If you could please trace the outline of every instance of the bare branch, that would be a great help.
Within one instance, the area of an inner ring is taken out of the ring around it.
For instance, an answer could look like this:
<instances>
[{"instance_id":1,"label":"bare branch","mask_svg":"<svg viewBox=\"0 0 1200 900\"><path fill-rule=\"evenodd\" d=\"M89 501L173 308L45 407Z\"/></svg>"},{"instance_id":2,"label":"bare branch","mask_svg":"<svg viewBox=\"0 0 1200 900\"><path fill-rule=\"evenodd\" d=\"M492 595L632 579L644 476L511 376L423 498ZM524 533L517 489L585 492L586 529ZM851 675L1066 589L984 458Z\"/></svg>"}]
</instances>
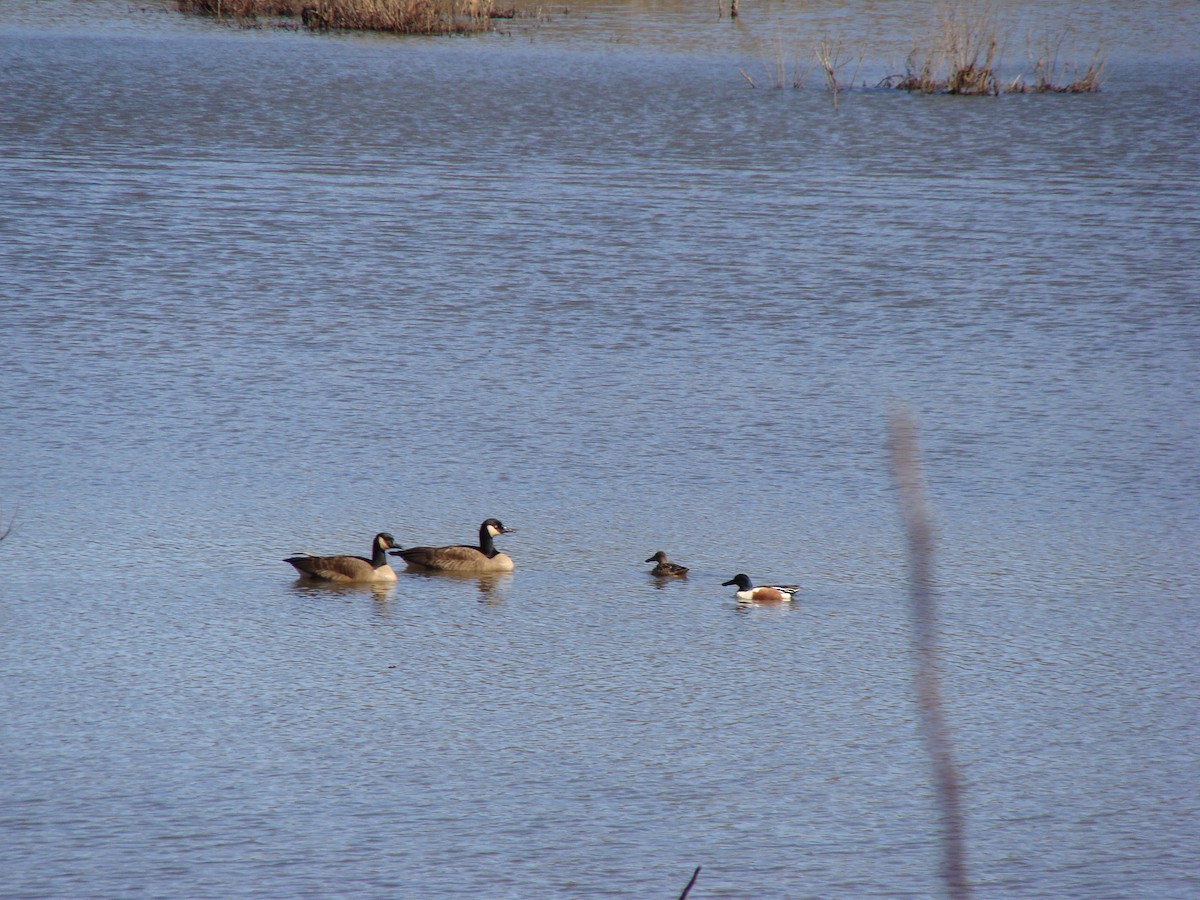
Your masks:
<instances>
[{"instance_id":1,"label":"bare branch","mask_svg":"<svg viewBox=\"0 0 1200 900\"><path fill-rule=\"evenodd\" d=\"M696 882L702 867L697 866L690 880L679 897L679 900L686 900L692 888Z\"/></svg>"}]
</instances>

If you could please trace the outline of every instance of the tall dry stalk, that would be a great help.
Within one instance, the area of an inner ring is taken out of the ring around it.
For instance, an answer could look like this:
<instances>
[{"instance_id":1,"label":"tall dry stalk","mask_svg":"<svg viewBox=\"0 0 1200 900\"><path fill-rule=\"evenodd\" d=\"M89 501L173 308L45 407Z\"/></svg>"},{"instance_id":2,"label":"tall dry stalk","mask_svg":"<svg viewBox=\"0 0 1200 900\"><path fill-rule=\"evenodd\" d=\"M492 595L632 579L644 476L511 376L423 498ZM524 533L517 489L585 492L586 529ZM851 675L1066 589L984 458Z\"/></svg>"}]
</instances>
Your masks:
<instances>
[{"instance_id":1,"label":"tall dry stalk","mask_svg":"<svg viewBox=\"0 0 1200 900\"><path fill-rule=\"evenodd\" d=\"M839 94L843 87L840 77L840 72L855 59L854 55L848 50L840 39L825 37L818 42L815 51L817 62L825 76L826 84L831 94L834 110L838 110ZM857 65L854 73L846 84L852 85L857 78L858 71L865 56L865 49L857 55Z\"/></svg>"},{"instance_id":2,"label":"tall dry stalk","mask_svg":"<svg viewBox=\"0 0 1200 900\"><path fill-rule=\"evenodd\" d=\"M915 420L909 411L895 410L889 420L889 448L907 539L909 562L909 583L917 667L916 690L922 729L933 766L941 821L943 858L943 879L950 897L960 900L970 895L965 859L964 816L961 806L961 782L953 754L952 742L943 707L937 637L937 617L932 567L934 536L931 517L926 503Z\"/></svg>"},{"instance_id":3,"label":"tall dry stalk","mask_svg":"<svg viewBox=\"0 0 1200 900\"><path fill-rule=\"evenodd\" d=\"M783 44L782 36L778 28L776 28L774 43L774 82L775 86L781 89L786 86L787 78L787 69L784 57Z\"/></svg>"},{"instance_id":4,"label":"tall dry stalk","mask_svg":"<svg viewBox=\"0 0 1200 900\"><path fill-rule=\"evenodd\" d=\"M769 43L760 39L758 44L764 75L764 84L780 90L789 86L796 89L802 89L810 69L802 72L798 55L793 53L789 59L785 46L785 41L780 30L777 26ZM738 68L739 73L753 87L758 87L758 83L744 68Z\"/></svg>"}]
</instances>

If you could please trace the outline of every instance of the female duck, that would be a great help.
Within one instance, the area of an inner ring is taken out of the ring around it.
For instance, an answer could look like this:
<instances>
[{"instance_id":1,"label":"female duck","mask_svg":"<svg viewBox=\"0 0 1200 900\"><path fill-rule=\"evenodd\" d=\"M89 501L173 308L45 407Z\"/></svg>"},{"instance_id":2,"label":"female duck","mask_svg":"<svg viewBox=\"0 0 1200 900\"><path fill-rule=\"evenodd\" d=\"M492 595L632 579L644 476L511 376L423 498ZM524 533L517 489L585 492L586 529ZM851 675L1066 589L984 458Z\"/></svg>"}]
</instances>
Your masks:
<instances>
[{"instance_id":1,"label":"female duck","mask_svg":"<svg viewBox=\"0 0 1200 900\"><path fill-rule=\"evenodd\" d=\"M668 561L667 554L660 550L644 562L656 562L657 564L651 572L652 576L663 578L664 577L686 577L689 569L682 565L674 563Z\"/></svg>"},{"instance_id":2,"label":"female duck","mask_svg":"<svg viewBox=\"0 0 1200 900\"><path fill-rule=\"evenodd\" d=\"M735 597L739 603L771 603L790 602L793 598L793 594L800 589L795 585L778 585L754 587L749 577L744 574L738 574L732 579L723 583L723 586L736 585Z\"/></svg>"},{"instance_id":3,"label":"female duck","mask_svg":"<svg viewBox=\"0 0 1200 900\"><path fill-rule=\"evenodd\" d=\"M478 546L462 545L439 547L419 547L397 550L392 555L402 557L409 569L458 573L476 573L509 572L515 568L510 557L494 548L493 538L503 533L512 533L497 518L489 518L480 525Z\"/></svg>"},{"instance_id":4,"label":"female duck","mask_svg":"<svg viewBox=\"0 0 1200 900\"><path fill-rule=\"evenodd\" d=\"M387 550L400 549L392 535L386 532L377 534L373 540L371 558L345 555L331 556L318 556L308 555L292 557L285 560L295 568L301 577L319 581L342 582L393 582L397 580L397 575L387 561Z\"/></svg>"}]
</instances>

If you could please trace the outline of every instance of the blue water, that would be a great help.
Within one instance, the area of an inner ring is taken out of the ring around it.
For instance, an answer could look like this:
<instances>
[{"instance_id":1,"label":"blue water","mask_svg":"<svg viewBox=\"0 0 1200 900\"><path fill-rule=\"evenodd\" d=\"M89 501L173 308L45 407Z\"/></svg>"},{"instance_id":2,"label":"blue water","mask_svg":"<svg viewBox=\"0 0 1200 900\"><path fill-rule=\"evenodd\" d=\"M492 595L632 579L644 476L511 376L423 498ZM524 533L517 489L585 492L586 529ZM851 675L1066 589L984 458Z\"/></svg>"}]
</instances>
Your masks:
<instances>
[{"instance_id":1,"label":"blue water","mask_svg":"<svg viewBox=\"0 0 1200 900\"><path fill-rule=\"evenodd\" d=\"M1138 34L1101 95L967 100L851 90L834 110L825 91L751 88L737 70L762 72L746 43L717 47L609 41L571 17L484 40L400 41L230 29L155 6L22 4L0 8L0 447L0 591L4 801L0 808L0 897L674 897L701 864L694 897L917 897L940 893L937 811L914 702L904 542L886 454L886 416L899 404L916 415L934 518L947 713L965 780L969 874L977 897L1190 897L1199 893L1197 764L1200 423L1200 158L1192 124L1200 73L1175 59L1169 84ZM380 529L407 545L464 542L493 514L518 531L500 540L518 569L494 581L401 575L395 587L330 590L298 584L283 558L298 551L364 553ZM794 607L739 609L722 583L736 573L805 585ZM642 560L659 548L693 569L687 581L655 584Z\"/></svg>"}]
</instances>

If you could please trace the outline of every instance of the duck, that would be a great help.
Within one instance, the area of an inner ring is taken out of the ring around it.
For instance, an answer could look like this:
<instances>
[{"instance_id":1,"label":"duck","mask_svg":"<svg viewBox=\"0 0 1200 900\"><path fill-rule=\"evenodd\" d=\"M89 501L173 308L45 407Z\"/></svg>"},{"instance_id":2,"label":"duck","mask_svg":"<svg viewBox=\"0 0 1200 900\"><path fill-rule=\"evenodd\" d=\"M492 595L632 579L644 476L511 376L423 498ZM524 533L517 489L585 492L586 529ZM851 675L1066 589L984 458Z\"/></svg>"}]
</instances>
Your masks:
<instances>
[{"instance_id":1,"label":"duck","mask_svg":"<svg viewBox=\"0 0 1200 900\"><path fill-rule=\"evenodd\" d=\"M789 602L793 599L793 595L799 590L799 586L793 585L778 585L754 587L749 577L745 574L738 573L731 580L724 582L722 586L736 585L737 589L734 596L739 603L770 603Z\"/></svg>"},{"instance_id":2,"label":"duck","mask_svg":"<svg viewBox=\"0 0 1200 900\"><path fill-rule=\"evenodd\" d=\"M394 550L391 555L402 557L409 569L453 573L482 573L509 572L514 569L514 563L509 556L495 548L493 538L499 535L512 532L498 518L487 518L479 528L479 545L458 545L439 547L417 547Z\"/></svg>"},{"instance_id":3,"label":"duck","mask_svg":"<svg viewBox=\"0 0 1200 900\"><path fill-rule=\"evenodd\" d=\"M301 577L318 581L341 582L396 582L397 576L387 559L387 551L401 548L390 533L382 532L373 537L371 558L346 555L328 556L303 555L288 558L284 561L292 565Z\"/></svg>"},{"instance_id":4,"label":"duck","mask_svg":"<svg viewBox=\"0 0 1200 900\"><path fill-rule=\"evenodd\" d=\"M689 570L688 567L668 561L667 554L663 551L659 550L644 562L656 562L657 564L651 572L654 577L686 577Z\"/></svg>"}]
</instances>

